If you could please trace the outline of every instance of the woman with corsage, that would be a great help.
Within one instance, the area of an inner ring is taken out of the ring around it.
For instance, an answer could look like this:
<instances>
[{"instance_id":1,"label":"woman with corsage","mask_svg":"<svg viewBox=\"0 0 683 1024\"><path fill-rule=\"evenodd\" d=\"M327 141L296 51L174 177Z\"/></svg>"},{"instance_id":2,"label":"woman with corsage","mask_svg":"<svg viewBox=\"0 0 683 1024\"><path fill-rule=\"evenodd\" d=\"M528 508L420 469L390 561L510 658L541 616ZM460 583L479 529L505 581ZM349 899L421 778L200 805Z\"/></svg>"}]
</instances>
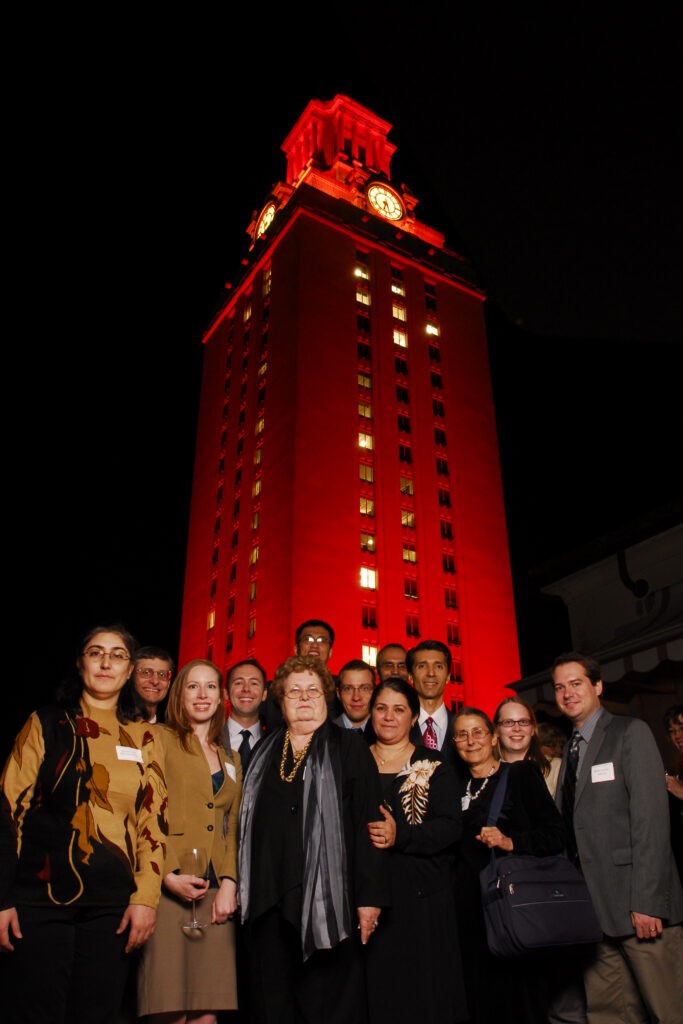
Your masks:
<instances>
[{"instance_id":1,"label":"woman with corsage","mask_svg":"<svg viewBox=\"0 0 683 1024\"><path fill-rule=\"evenodd\" d=\"M565 826L536 761L528 759L513 761L502 769L508 773L507 789L502 809L495 826L487 826L490 803L501 776L501 764L494 747L494 725L482 710L465 706L453 718L453 740L457 752L468 769L469 776L462 800L463 837L458 849L456 872L456 898L471 1024L486 1024L499 1019L511 1024L547 1024L547 998L544 973L548 968L539 958L507 960L493 957L488 948L480 889L480 872L489 862L491 849L503 857L507 853L541 856L562 853L565 843Z\"/></svg>"},{"instance_id":2,"label":"woman with corsage","mask_svg":"<svg viewBox=\"0 0 683 1024\"><path fill-rule=\"evenodd\" d=\"M380 819L369 824L369 833L376 849L384 851L391 888L391 905L384 913L367 955L368 1000L371 1024L443 1024L467 1019L453 885L455 850L461 834L461 783L440 752L412 744L409 731L419 717L420 703L414 687L400 677L389 677L374 690L370 705L372 726L377 738L370 748L375 760L383 793ZM410 984L397 984L396 971L403 962L409 965Z\"/></svg>"},{"instance_id":3,"label":"woman with corsage","mask_svg":"<svg viewBox=\"0 0 683 1024\"><path fill-rule=\"evenodd\" d=\"M381 798L377 773L367 744L353 731L338 727L329 717L328 708L335 695L334 679L320 657L309 655L289 657L277 670L269 690L282 709L283 724L255 747L244 782L240 815L239 898L249 973L250 1024L279 1024L296 1021L300 1024L366 1024L363 944L375 942L381 909L389 900L383 853L371 843L367 824L378 817Z\"/></svg>"}]
</instances>

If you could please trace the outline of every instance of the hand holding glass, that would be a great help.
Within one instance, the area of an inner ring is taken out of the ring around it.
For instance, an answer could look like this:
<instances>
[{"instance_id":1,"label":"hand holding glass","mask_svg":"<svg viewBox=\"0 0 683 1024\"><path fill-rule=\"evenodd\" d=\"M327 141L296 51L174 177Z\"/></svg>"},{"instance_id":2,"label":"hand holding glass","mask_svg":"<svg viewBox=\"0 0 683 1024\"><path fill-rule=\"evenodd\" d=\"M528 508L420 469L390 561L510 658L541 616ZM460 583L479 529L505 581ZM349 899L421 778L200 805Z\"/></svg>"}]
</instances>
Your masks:
<instances>
[{"instance_id":1,"label":"hand holding glass","mask_svg":"<svg viewBox=\"0 0 683 1024\"><path fill-rule=\"evenodd\" d=\"M208 869L208 861L206 849L199 847L182 850L179 855L180 873L197 876L206 880ZM192 898L192 917L188 923L181 925L182 930L187 934L201 930L206 926L198 921L196 911L196 899Z\"/></svg>"}]
</instances>

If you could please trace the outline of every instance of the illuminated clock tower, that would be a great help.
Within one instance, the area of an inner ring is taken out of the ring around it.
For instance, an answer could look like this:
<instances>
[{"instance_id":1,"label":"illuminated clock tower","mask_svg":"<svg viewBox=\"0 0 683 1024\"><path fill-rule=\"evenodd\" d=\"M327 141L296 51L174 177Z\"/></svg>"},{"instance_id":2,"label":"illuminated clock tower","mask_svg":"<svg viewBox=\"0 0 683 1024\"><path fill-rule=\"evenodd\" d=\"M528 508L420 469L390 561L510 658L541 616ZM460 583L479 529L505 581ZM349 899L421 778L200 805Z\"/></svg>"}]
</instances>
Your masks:
<instances>
[{"instance_id":1,"label":"illuminated clock tower","mask_svg":"<svg viewBox=\"0 0 683 1024\"><path fill-rule=\"evenodd\" d=\"M462 701L491 710L520 672L506 527L481 288L465 258L445 248L443 234L415 219L416 197L391 180L391 125L343 94L328 101L311 100L282 145L287 161L286 181L277 184L249 226L251 242L240 279L206 332L181 629L180 662L206 655L224 669L242 657L258 657L270 674L292 652L296 625L313 616L328 621L337 632L330 667L334 672L350 657L374 661L378 648L392 641L410 647L423 638L447 641L453 656L453 674L445 696L450 706Z\"/></svg>"}]
</instances>

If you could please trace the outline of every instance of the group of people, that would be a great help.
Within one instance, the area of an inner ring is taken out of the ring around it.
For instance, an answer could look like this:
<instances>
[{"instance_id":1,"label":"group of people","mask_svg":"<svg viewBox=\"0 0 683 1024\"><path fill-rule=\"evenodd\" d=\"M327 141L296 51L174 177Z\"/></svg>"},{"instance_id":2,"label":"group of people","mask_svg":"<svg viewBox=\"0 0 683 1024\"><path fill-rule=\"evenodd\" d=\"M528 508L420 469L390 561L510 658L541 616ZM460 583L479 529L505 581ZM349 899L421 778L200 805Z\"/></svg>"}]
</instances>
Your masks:
<instances>
[{"instance_id":1,"label":"group of people","mask_svg":"<svg viewBox=\"0 0 683 1024\"><path fill-rule=\"evenodd\" d=\"M382 647L375 666L354 658L333 675L328 667L335 632L327 622L312 618L296 630L294 653L277 668L271 682L259 661L249 657L223 672L209 660L195 659L179 668L162 647L139 647L124 625L97 626L81 642L74 676L59 688L55 705L35 710L19 733L2 774L0 821L0 972L4 1020L112 1024L119 1021L132 962L136 1013L152 1024L211 1024L234 1017L244 1024L413 1024L486 1024L499 1018L517 1024L679 1021L683 995L683 892L671 844L683 801L680 771L667 774L650 728L637 718L613 715L603 707L600 665L578 651L560 655L551 668L556 704L573 733L544 734L532 708L517 695L504 699L491 716L477 707L447 708L442 697L451 672L450 649L438 639ZM493 957L487 945L478 878L492 852L542 855L566 852L583 871L604 935L599 944L509 961ZM683 708L676 706L664 723L673 748L683 756ZM488 823L488 810L504 770L508 778L505 799L495 826Z\"/></svg>"}]
</instances>

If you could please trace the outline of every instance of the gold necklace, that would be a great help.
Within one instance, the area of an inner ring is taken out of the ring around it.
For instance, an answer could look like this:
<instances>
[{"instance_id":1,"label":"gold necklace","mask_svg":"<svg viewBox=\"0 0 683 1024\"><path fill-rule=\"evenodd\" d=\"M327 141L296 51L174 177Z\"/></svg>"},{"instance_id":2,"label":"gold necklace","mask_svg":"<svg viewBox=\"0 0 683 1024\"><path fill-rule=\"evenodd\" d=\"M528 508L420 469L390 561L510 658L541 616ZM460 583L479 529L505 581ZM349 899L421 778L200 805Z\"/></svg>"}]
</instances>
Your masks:
<instances>
[{"instance_id":1,"label":"gold necklace","mask_svg":"<svg viewBox=\"0 0 683 1024\"><path fill-rule=\"evenodd\" d=\"M285 737L279 770L280 778L285 782L292 782L299 768L307 753L314 734L310 736L302 750L296 753L292 747L293 766L289 774L285 774L285 766L287 755L291 742L289 731L287 729Z\"/></svg>"},{"instance_id":2,"label":"gold necklace","mask_svg":"<svg viewBox=\"0 0 683 1024\"><path fill-rule=\"evenodd\" d=\"M389 761L395 760L398 757L403 758L404 752L407 752L412 745L410 741L402 747L398 752L391 753L384 760L380 755L378 746L375 743L374 753L380 765L383 766Z\"/></svg>"}]
</instances>

